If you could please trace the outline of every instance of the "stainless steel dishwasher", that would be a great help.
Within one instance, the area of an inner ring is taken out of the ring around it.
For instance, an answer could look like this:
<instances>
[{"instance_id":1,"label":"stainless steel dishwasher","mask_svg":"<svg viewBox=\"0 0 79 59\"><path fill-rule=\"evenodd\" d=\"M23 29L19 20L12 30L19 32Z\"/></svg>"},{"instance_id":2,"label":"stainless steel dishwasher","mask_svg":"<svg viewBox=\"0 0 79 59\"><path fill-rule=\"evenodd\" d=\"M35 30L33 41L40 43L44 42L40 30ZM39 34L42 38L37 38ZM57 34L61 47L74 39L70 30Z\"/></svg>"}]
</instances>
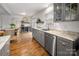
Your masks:
<instances>
[{"instance_id":1,"label":"stainless steel dishwasher","mask_svg":"<svg viewBox=\"0 0 79 59\"><path fill-rule=\"evenodd\" d=\"M56 55L56 36L53 35L48 33L45 33L45 48L48 52L49 54L53 56Z\"/></svg>"}]
</instances>

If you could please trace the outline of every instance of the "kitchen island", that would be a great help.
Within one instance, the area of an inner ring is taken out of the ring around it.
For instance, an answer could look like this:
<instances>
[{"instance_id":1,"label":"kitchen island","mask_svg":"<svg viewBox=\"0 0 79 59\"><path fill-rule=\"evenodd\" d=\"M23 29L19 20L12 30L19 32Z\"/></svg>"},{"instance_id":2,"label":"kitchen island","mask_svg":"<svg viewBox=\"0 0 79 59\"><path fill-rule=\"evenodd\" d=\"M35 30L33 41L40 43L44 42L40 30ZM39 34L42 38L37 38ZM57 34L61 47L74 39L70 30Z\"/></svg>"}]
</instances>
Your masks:
<instances>
[{"instance_id":1,"label":"kitchen island","mask_svg":"<svg viewBox=\"0 0 79 59\"><path fill-rule=\"evenodd\" d=\"M0 39L0 56L9 56L10 54L10 47L9 49L10 45L10 37L12 36L8 35L6 36L1 36Z\"/></svg>"}]
</instances>

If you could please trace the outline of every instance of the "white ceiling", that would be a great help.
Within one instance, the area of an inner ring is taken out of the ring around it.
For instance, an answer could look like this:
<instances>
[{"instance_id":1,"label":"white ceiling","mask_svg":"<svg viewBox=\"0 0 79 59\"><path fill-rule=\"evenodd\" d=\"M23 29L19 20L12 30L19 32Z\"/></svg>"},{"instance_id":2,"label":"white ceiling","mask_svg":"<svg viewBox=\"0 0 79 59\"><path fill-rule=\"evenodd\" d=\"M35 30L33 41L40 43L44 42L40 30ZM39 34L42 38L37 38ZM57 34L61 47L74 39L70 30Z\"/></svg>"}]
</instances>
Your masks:
<instances>
[{"instance_id":1,"label":"white ceiling","mask_svg":"<svg viewBox=\"0 0 79 59\"><path fill-rule=\"evenodd\" d=\"M5 3L1 5L9 12L9 13L17 15L21 15L21 13L26 13L26 15L31 16L36 13L45 8L48 7L49 3Z\"/></svg>"}]
</instances>

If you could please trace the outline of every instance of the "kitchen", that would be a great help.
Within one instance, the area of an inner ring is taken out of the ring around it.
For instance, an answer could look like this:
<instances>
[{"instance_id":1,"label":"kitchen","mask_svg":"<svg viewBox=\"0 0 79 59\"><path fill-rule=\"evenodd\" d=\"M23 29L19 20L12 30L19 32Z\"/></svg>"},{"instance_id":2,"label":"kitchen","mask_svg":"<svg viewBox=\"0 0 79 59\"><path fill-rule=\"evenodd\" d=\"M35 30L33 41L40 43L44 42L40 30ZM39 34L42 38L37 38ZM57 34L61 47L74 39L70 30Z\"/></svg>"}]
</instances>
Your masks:
<instances>
[{"instance_id":1,"label":"kitchen","mask_svg":"<svg viewBox=\"0 0 79 59\"><path fill-rule=\"evenodd\" d=\"M78 18L79 14L79 3L1 3L0 6L0 56L78 56L79 54L79 22Z\"/></svg>"}]
</instances>

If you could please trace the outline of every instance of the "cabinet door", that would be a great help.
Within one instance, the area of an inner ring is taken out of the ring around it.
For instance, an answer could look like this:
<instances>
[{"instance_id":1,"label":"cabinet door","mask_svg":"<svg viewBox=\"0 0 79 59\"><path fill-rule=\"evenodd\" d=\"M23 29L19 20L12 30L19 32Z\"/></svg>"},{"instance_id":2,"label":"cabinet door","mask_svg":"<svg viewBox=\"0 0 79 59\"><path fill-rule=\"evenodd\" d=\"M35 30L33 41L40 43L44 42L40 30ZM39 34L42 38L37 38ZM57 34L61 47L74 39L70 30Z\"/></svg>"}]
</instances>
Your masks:
<instances>
[{"instance_id":1,"label":"cabinet door","mask_svg":"<svg viewBox=\"0 0 79 59\"><path fill-rule=\"evenodd\" d=\"M32 35L39 43L39 31L36 29L32 28Z\"/></svg>"},{"instance_id":2,"label":"cabinet door","mask_svg":"<svg viewBox=\"0 0 79 59\"><path fill-rule=\"evenodd\" d=\"M24 31L27 31L28 33L28 27L24 27Z\"/></svg>"},{"instance_id":3,"label":"cabinet door","mask_svg":"<svg viewBox=\"0 0 79 59\"><path fill-rule=\"evenodd\" d=\"M32 28L32 35L36 40L36 30Z\"/></svg>"},{"instance_id":4,"label":"cabinet door","mask_svg":"<svg viewBox=\"0 0 79 59\"><path fill-rule=\"evenodd\" d=\"M32 32L30 31L32 31L30 26L29 28L28 26L28 31Z\"/></svg>"},{"instance_id":5,"label":"cabinet door","mask_svg":"<svg viewBox=\"0 0 79 59\"><path fill-rule=\"evenodd\" d=\"M36 29L32 29L32 34L35 39L44 47L45 46L44 43L44 32Z\"/></svg>"},{"instance_id":6,"label":"cabinet door","mask_svg":"<svg viewBox=\"0 0 79 59\"><path fill-rule=\"evenodd\" d=\"M4 56L9 56L10 54L10 47L9 49L10 45L10 41L8 40L1 50L1 55Z\"/></svg>"},{"instance_id":7,"label":"cabinet door","mask_svg":"<svg viewBox=\"0 0 79 59\"><path fill-rule=\"evenodd\" d=\"M40 44L44 47L45 46L44 43L45 45L44 38L44 32L39 30L38 32L39 38L38 39Z\"/></svg>"},{"instance_id":8,"label":"cabinet door","mask_svg":"<svg viewBox=\"0 0 79 59\"><path fill-rule=\"evenodd\" d=\"M73 49L74 51L73 46L73 42L67 39L61 38L62 37L57 37L57 56L69 56L73 55Z\"/></svg>"},{"instance_id":9,"label":"cabinet door","mask_svg":"<svg viewBox=\"0 0 79 59\"><path fill-rule=\"evenodd\" d=\"M39 35L40 31L36 29L35 28L36 32L36 39L39 43L40 39L40 33Z\"/></svg>"},{"instance_id":10,"label":"cabinet door","mask_svg":"<svg viewBox=\"0 0 79 59\"><path fill-rule=\"evenodd\" d=\"M6 56L9 56L10 54L10 39L6 42L5 46Z\"/></svg>"},{"instance_id":11,"label":"cabinet door","mask_svg":"<svg viewBox=\"0 0 79 59\"><path fill-rule=\"evenodd\" d=\"M2 56L2 53L0 49L0 56Z\"/></svg>"},{"instance_id":12,"label":"cabinet door","mask_svg":"<svg viewBox=\"0 0 79 59\"><path fill-rule=\"evenodd\" d=\"M34 37L34 29L32 27L32 37Z\"/></svg>"}]
</instances>

